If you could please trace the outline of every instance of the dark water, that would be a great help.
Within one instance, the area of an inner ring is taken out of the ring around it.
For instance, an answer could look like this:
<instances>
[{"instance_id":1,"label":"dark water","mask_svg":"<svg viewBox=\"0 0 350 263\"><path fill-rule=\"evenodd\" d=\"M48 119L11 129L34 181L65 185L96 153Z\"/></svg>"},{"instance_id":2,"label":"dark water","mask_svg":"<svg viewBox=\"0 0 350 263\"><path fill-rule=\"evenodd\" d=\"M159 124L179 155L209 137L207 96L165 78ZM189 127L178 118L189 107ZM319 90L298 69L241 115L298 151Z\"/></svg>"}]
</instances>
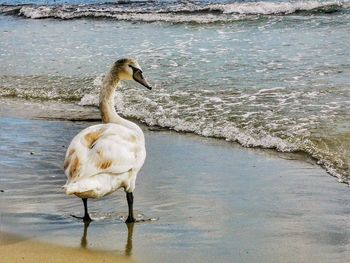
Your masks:
<instances>
[{"instance_id":1,"label":"dark water","mask_svg":"<svg viewBox=\"0 0 350 263\"><path fill-rule=\"evenodd\" d=\"M339 178L340 182L348 182L349 175L350 145L350 98L349 87L350 71L349 56L350 16L349 1L130 1L116 2L92 1L88 2L68 1L1 1L0 10L0 96L51 101L68 101L87 106L97 106L97 96L102 77L112 62L121 57L130 56L138 59L149 79L157 87L151 92L146 92L133 83L125 83L116 96L117 110L125 116L134 117L147 124L237 142L246 147L271 148L281 152L302 152L314 158L331 174Z\"/></svg>"}]
</instances>

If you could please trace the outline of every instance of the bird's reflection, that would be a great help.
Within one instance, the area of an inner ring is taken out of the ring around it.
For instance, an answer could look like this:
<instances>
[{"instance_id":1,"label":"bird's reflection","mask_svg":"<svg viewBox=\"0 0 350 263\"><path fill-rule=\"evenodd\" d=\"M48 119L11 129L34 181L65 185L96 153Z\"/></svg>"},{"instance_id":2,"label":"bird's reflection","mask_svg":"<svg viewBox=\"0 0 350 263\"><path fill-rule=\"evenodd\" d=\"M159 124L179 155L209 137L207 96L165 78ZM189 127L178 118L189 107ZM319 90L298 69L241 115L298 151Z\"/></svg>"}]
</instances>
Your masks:
<instances>
[{"instance_id":1,"label":"bird's reflection","mask_svg":"<svg viewBox=\"0 0 350 263\"><path fill-rule=\"evenodd\" d=\"M133 241L132 239L133 237L134 223L128 223L130 224L126 224L128 229L128 235L126 244L125 249L125 255L127 256L131 256L132 254Z\"/></svg>"},{"instance_id":2,"label":"bird's reflection","mask_svg":"<svg viewBox=\"0 0 350 263\"><path fill-rule=\"evenodd\" d=\"M89 222L84 222L84 228L83 235L81 239L81 247L85 249L87 248L87 231L90 224L90 220Z\"/></svg>"},{"instance_id":3,"label":"bird's reflection","mask_svg":"<svg viewBox=\"0 0 350 263\"><path fill-rule=\"evenodd\" d=\"M126 224L128 230L128 234L126 243L125 248L125 256L130 256L132 255L133 239L132 241L134 228L134 223L128 223L130 224ZM85 222L84 225L83 234L81 240L81 247L85 249L86 249L88 244L87 235L90 222Z\"/></svg>"}]
</instances>

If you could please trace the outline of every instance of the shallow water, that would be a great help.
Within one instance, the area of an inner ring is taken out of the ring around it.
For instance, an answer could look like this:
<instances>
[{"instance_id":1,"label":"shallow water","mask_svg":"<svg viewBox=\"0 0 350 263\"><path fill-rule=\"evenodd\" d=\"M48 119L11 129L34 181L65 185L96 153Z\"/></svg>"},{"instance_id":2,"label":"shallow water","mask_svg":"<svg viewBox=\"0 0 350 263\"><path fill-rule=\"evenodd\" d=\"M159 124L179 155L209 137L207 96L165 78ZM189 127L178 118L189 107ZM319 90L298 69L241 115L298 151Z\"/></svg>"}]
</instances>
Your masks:
<instances>
[{"instance_id":1,"label":"shallow water","mask_svg":"<svg viewBox=\"0 0 350 263\"><path fill-rule=\"evenodd\" d=\"M348 189L342 185L332 183L333 179L313 163L295 160L284 160L269 152L248 150L224 141L166 132L151 132L145 129L148 155L145 165L138 177L135 194L135 204L136 214L149 218L159 218L155 222L135 224L133 231L129 230L120 218L127 215L127 206L123 190L97 201L90 200L88 204L94 221L89 225L84 236L84 225L69 215L81 215L83 206L78 198L65 196L61 188L66 180L62 170L62 162L67 144L77 132L92 123L47 121L2 117L0 123L2 130L0 134L0 151L7 153L0 158L1 182L1 231L16 233L26 237L69 246L112 251L118 254L126 254L141 262L232 262L233 257L239 262L341 262L350 257L349 206Z\"/></svg>"},{"instance_id":2,"label":"shallow water","mask_svg":"<svg viewBox=\"0 0 350 263\"><path fill-rule=\"evenodd\" d=\"M116 100L118 111L127 116L148 124L210 137L216 137L237 142L246 147L272 148L282 152L303 152L314 158L331 174L338 177L340 182L348 182L350 137L349 130L350 95L348 85L350 77L349 52L349 1L274 1L270 2L198 1L186 4L175 1L160 1L156 3L132 2L120 4L103 4L99 1L93 1L88 5L78 5L80 1L72 1L65 5L60 2L43 1L37 6L1 6L1 12L15 8L17 12L0 16L0 96L65 102L70 101L85 106L96 105L102 76L117 58L128 56L137 57L148 78L155 88L152 92L145 91L133 83L125 83L117 93ZM31 3L29 1L6 1L7 4ZM23 19L28 18L52 17L56 19Z\"/></svg>"}]
</instances>

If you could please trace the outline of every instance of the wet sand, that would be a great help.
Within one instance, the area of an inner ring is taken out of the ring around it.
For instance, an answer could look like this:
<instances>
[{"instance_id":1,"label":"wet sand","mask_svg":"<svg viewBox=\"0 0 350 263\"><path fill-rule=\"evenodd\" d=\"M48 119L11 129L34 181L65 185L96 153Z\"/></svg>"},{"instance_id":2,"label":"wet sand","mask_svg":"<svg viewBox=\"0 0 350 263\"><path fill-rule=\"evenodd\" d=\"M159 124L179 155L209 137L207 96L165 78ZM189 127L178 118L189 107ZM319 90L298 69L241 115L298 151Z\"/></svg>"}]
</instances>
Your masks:
<instances>
[{"instance_id":1,"label":"wet sand","mask_svg":"<svg viewBox=\"0 0 350 263\"><path fill-rule=\"evenodd\" d=\"M312 161L300 155L290 154L279 154L272 151L243 148L233 143L172 132L151 131L144 127L148 153L145 165L138 177L135 194L135 212L140 217L159 219L150 223L135 224L133 229L127 228L123 221L127 213L127 205L123 191L119 191L103 199L89 202L89 208L95 220L88 227L70 215L82 215L82 202L77 198L65 196L60 187L65 183L62 165L65 149L72 137L80 130L92 124L91 122L51 121L34 118L27 113L21 116L13 116L4 104L0 104L2 111L0 122L0 149L3 153L0 158L1 182L0 231L19 235L27 241L8 245L0 244L1 254L12 255L14 250L32 253L25 248L34 246L39 256L46 247L54 254L57 247L67 247L61 251L72 251L90 259L94 251L123 260L125 256L139 262L323 262L347 262L350 258L350 201L349 188L344 184L340 184ZM60 117L43 111L39 117L51 118ZM63 252L58 254L57 260L63 258Z\"/></svg>"},{"instance_id":2,"label":"wet sand","mask_svg":"<svg viewBox=\"0 0 350 263\"><path fill-rule=\"evenodd\" d=\"M49 244L30 240L26 240L20 237L4 233L0 233L0 246L1 262L15 263L19 262L36 263L40 262L51 263L62 263L69 262L84 263L88 262L97 263L103 262L108 263L122 263L135 262L126 256L114 255L104 251L92 251L81 249L72 248Z\"/></svg>"}]
</instances>

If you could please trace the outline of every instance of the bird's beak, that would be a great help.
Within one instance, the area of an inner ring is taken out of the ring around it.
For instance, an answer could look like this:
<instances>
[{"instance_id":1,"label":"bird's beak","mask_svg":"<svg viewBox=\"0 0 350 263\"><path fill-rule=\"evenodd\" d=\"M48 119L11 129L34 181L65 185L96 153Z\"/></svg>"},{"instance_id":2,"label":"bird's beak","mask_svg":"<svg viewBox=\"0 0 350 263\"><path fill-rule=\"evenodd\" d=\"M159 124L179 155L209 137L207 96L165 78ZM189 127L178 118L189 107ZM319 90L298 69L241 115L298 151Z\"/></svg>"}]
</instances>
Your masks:
<instances>
[{"instance_id":1,"label":"bird's beak","mask_svg":"<svg viewBox=\"0 0 350 263\"><path fill-rule=\"evenodd\" d=\"M143 75L141 70L137 68L133 67L132 66L133 72L133 79L137 82L144 86L150 90L152 89L152 88L146 80Z\"/></svg>"}]
</instances>

